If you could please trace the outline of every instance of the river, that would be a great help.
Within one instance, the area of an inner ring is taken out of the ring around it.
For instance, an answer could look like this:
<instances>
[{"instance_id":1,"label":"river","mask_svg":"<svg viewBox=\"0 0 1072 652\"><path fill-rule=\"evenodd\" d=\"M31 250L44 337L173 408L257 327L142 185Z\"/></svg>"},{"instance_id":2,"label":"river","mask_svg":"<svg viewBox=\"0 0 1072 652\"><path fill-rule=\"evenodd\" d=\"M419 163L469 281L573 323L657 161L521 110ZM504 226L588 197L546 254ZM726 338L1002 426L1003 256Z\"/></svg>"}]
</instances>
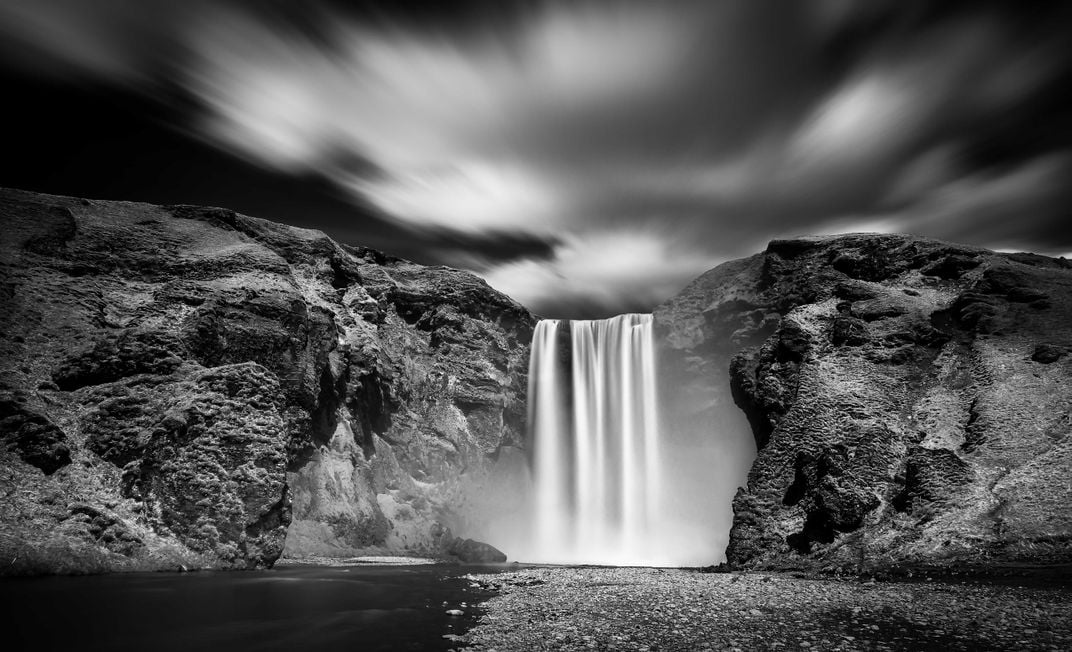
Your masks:
<instances>
[{"instance_id":1,"label":"river","mask_svg":"<svg viewBox=\"0 0 1072 652\"><path fill-rule=\"evenodd\" d=\"M0 580L4 650L132 650L156 652L174 650L301 650L305 651L354 650L446 650L458 645L443 635L464 633L479 618L480 610L472 605L490 596L487 591L473 587L461 576L470 572L496 572L486 567L425 565L409 566L291 567L262 571L171 573L140 573L69 577L12 578ZM447 609L462 609L463 616L448 615Z\"/></svg>"}]
</instances>

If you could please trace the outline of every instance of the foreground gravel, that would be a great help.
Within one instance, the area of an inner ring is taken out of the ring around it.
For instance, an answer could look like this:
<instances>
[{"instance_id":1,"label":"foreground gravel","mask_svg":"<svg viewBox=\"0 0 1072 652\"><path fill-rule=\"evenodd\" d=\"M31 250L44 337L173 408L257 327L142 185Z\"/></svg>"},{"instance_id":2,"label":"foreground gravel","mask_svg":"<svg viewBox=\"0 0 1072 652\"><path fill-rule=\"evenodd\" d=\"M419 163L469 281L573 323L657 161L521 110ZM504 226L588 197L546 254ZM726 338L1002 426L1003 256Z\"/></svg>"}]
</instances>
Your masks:
<instances>
[{"instance_id":1,"label":"foreground gravel","mask_svg":"<svg viewBox=\"0 0 1072 652\"><path fill-rule=\"evenodd\" d=\"M477 650L745 650L1072 650L1072 587L1034 588L973 582L960 583L932 582L908 583L802 578L777 574L705 574L694 571L633 568L535 568L494 575L470 575L471 582L501 594L482 605L485 614L463 639Z\"/></svg>"}]
</instances>

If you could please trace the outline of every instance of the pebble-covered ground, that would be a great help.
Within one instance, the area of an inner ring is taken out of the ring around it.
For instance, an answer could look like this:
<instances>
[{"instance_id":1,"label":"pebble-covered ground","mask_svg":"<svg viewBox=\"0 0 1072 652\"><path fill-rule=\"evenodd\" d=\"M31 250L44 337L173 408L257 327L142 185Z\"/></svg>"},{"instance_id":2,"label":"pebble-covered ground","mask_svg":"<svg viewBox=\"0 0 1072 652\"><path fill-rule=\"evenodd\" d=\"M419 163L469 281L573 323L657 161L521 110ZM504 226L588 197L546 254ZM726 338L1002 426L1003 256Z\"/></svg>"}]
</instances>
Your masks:
<instances>
[{"instance_id":1,"label":"pebble-covered ground","mask_svg":"<svg viewBox=\"0 0 1072 652\"><path fill-rule=\"evenodd\" d=\"M979 582L884 582L809 578L757 573L707 574L694 571L639 568L531 568L502 574L468 576L472 582L501 593L482 606L487 612L464 639L475 649L503 652L517 650L942 650L1072 650L1072 586L1031 587Z\"/></svg>"}]
</instances>

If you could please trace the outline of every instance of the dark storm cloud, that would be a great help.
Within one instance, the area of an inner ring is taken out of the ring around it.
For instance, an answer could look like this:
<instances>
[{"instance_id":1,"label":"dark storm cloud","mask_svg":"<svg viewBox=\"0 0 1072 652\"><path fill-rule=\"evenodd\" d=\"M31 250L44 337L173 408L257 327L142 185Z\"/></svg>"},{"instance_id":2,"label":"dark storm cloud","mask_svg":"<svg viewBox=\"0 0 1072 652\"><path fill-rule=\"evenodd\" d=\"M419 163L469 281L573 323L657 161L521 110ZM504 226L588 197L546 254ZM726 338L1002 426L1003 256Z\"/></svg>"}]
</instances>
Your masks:
<instances>
[{"instance_id":1,"label":"dark storm cloud","mask_svg":"<svg viewBox=\"0 0 1072 652\"><path fill-rule=\"evenodd\" d=\"M1072 170L1069 10L1064 4L1031 3L1030 12L1002 3L822 2L642 2L448 3L429 10L419 4L317 4L295 10L292 3L159 3L164 21L140 18L146 3L96 3L92 16L73 3L8 3L0 12L0 29L36 56L15 65L44 66L152 92L174 87L195 106L185 126L193 134L280 175L319 175L350 200L395 223L399 248L426 252L418 258L468 267L539 312L570 316L650 307L720 260L751 253L774 235L862 230L907 231L1000 248L1027 248L1055 254L1072 251L1067 180Z\"/></svg>"}]
</instances>

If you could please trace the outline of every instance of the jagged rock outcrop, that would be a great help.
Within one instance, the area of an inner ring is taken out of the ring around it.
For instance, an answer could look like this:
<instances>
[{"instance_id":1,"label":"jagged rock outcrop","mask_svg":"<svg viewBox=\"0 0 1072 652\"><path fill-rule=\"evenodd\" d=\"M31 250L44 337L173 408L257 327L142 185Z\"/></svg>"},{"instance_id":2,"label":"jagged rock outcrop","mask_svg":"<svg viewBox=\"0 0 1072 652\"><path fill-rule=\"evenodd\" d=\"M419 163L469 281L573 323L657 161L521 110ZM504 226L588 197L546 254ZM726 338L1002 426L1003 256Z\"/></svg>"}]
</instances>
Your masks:
<instances>
[{"instance_id":1,"label":"jagged rock outcrop","mask_svg":"<svg viewBox=\"0 0 1072 652\"><path fill-rule=\"evenodd\" d=\"M346 555L375 551L438 554L476 521L467 501L490 476L501 482L510 475L490 470L498 458L514 460L523 435L525 379L533 320L527 311L471 274L446 268L420 266L367 249L339 245L320 232L278 225L223 209L82 200L3 189L0 193L0 436L0 492L0 555L8 572L185 566L255 567L269 565L281 555Z\"/></svg>"},{"instance_id":2,"label":"jagged rock outcrop","mask_svg":"<svg viewBox=\"0 0 1072 652\"><path fill-rule=\"evenodd\" d=\"M655 312L658 331L668 351L683 363L696 386L711 387L713 374L729 374L732 397L747 416L759 451L746 485L734 499L734 520L727 553L731 566L746 568L807 567L857 571L908 564L983 565L1010 562L1069 561L1072 553L1072 380L1072 262L1030 254L1005 254L908 236L859 234L774 241L760 255L724 264L706 273Z\"/></svg>"}]
</instances>

